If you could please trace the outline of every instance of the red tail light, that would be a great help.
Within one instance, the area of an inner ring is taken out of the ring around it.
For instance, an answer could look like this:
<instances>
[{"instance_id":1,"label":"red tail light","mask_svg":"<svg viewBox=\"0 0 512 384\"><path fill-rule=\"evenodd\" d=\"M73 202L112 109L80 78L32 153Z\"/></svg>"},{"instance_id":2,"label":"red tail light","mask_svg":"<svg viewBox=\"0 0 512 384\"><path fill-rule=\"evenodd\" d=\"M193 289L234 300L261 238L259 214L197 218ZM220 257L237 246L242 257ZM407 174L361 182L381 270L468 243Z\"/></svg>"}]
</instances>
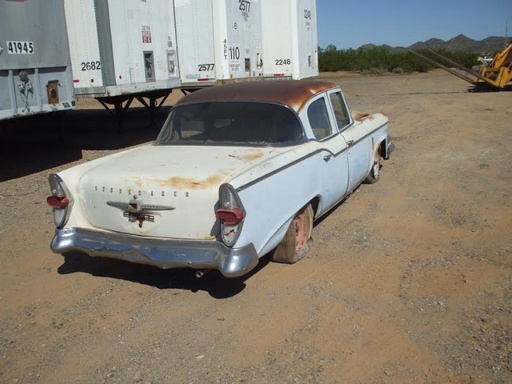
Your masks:
<instances>
[{"instance_id":1,"label":"red tail light","mask_svg":"<svg viewBox=\"0 0 512 384\"><path fill-rule=\"evenodd\" d=\"M220 222L220 236L225 245L232 247L237 242L242 230L244 220L246 216L246 212L239 196L235 188L228 183L224 183L219 188L219 203L218 208L215 213L216 217Z\"/></svg>"},{"instance_id":2,"label":"red tail light","mask_svg":"<svg viewBox=\"0 0 512 384\"><path fill-rule=\"evenodd\" d=\"M220 209L216 211L216 217L227 225L231 225L231 226L239 224L244 218L245 216L244 211L240 209Z\"/></svg>"},{"instance_id":3,"label":"red tail light","mask_svg":"<svg viewBox=\"0 0 512 384\"><path fill-rule=\"evenodd\" d=\"M57 228L63 228L69 219L74 201L73 197L59 175L53 173L49 175L49 182L51 194L47 199L47 203L53 210L52 214L54 222Z\"/></svg>"},{"instance_id":4,"label":"red tail light","mask_svg":"<svg viewBox=\"0 0 512 384\"><path fill-rule=\"evenodd\" d=\"M51 207L55 209L62 209L68 207L69 203L69 201L67 197L63 196L52 196L54 195L47 197L47 204Z\"/></svg>"}]
</instances>

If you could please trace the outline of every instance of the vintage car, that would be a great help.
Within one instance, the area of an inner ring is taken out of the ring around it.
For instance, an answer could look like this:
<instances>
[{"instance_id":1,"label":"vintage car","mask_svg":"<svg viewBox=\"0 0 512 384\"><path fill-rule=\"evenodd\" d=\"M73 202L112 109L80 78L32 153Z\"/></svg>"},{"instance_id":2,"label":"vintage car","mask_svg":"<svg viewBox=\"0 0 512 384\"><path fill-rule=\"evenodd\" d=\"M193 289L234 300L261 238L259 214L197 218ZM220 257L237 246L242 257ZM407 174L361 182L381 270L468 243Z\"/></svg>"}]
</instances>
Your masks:
<instances>
[{"instance_id":1,"label":"vintage car","mask_svg":"<svg viewBox=\"0 0 512 384\"><path fill-rule=\"evenodd\" d=\"M237 277L245 274L256 266L260 257L269 254L272 261L293 263L303 258L308 252L314 221L326 213L364 181L374 184L380 177L381 159L387 159L394 147L388 134L388 118L382 113L371 114L351 113L340 87L330 82L306 80L284 80L237 83L215 86L188 94L173 107L155 142L79 165L49 177L51 196L46 200L52 208L56 231L50 247L56 253L80 251L92 256L101 256L164 268L189 267L199 270L218 269L225 277Z\"/></svg>"}]
</instances>

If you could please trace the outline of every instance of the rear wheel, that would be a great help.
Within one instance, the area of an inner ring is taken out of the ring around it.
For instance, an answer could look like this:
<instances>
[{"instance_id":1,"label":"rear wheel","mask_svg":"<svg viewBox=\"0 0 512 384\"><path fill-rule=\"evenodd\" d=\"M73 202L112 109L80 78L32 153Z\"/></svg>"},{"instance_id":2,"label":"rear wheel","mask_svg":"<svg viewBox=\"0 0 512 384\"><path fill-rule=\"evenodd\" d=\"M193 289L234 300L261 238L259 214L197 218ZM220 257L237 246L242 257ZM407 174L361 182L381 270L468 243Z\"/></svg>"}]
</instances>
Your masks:
<instances>
[{"instance_id":1,"label":"rear wheel","mask_svg":"<svg viewBox=\"0 0 512 384\"><path fill-rule=\"evenodd\" d=\"M291 223L283 239L276 249L271 257L272 261L277 262L291 264L295 263L305 257L309 250L309 245L311 237L313 225L313 210L310 204L297 213Z\"/></svg>"},{"instance_id":2,"label":"rear wheel","mask_svg":"<svg viewBox=\"0 0 512 384\"><path fill-rule=\"evenodd\" d=\"M374 159L373 165L369 173L364 181L364 183L368 184L372 184L377 182L379 180L380 176L381 161L381 157L379 153L376 153Z\"/></svg>"}]
</instances>

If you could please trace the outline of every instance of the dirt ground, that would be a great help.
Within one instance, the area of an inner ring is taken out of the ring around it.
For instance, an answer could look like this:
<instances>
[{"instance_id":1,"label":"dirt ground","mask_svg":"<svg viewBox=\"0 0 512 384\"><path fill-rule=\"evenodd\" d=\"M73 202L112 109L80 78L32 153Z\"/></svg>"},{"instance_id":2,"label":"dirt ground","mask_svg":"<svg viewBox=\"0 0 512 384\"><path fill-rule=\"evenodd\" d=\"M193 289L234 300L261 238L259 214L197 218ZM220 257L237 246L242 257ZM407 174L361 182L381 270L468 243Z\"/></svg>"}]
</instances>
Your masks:
<instances>
[{"instance_id":1,"label":"dirt ground","mask_svg":"<svg viewBox=\"0 0 512 384\"><path fill-rule=\"evenodd\" d=\"M48 174L155 138L159 128L147 128L147 113L140 107L128 111L125 133L118 133L111 117L95 102L79 101L77 110L64 116L60 138L56 121L48 118L12 121L2 127L0 150L0 383L414 383L512 383L512 109L510 92L470 92L465 82L439 70L426 74L386 76L331 75L342 85L352 109L365 112L382 111L390 117L390 131L398 148L384 165L379 183L363 186L314 227L311 255L294 265L274 264L263 258L255 271L244 278L229 280L214 271L198 279L192 270L163 270L111 260L90 258L81 254L55 255L48 248L54 229L50 210L46 205ZM165 118L171 98L157 115L157 126Z\"/></svg>"}]
</instances>

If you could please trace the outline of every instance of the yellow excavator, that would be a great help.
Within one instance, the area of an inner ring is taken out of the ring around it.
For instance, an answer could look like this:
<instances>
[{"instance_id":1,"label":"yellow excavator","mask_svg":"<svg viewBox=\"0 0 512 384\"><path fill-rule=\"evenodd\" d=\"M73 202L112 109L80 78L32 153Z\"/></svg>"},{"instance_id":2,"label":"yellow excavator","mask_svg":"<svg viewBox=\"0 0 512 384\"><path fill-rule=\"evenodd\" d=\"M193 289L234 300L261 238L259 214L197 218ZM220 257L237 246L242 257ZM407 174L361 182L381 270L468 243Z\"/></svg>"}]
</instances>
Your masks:
<instances>
[{"instance_id":1,"label":"yellow excavator","mask_svg":"<svg viewBox=\"0 0 512 384\"><path fill-rule=\"evenodd\" d=\"M495 55L492 61L485 66L481 67L478 72L467 68L447 58L432 50L428 49L426 50L436 57L444 61L454 67L465 72L465 74L444 65L437 61L423 55L415 51L411 50L410 51L420 57L449 72L464 80L473 84L477 87L491 86L492 88L503 89L508 83L512 81L512 41L506 48ZM473 76L474 78L468 77L467 75Z\"/></svg>"}]
</instances>

